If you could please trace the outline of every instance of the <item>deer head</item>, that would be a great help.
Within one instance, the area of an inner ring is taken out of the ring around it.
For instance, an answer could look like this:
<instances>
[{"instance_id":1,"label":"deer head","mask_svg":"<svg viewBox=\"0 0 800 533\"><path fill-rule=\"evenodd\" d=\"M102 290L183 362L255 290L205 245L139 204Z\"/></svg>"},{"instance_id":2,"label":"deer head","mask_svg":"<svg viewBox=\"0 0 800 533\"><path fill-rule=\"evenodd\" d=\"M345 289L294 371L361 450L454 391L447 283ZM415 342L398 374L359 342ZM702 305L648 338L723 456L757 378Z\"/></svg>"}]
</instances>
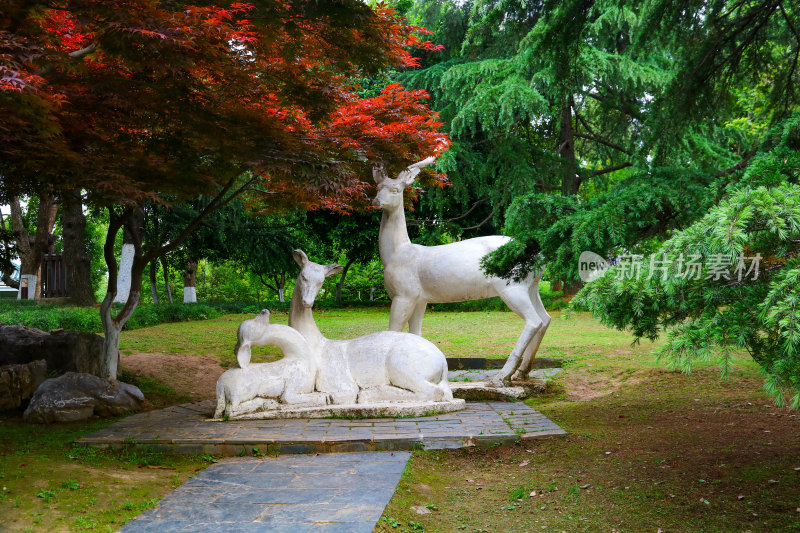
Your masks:
<instances>
[{"instance_id":1,"label":"deer head","mask_svg":"<svg viewBox=\"0 0 800 533\"><path fill-rule=\"evenodd\" d=\"M312 307L325 279L342 271L343 267L337 264L321 265L310 261L307 256L303 251L298 249L293 252L293 257L301 269L294 290L300 292L302 305L306 308Z\"/></svg>"},{"instance_id":2,"label":"deer head","mask_svg":"<svg viewBox=\"0 0 800 533\"><path fill-rule=\"evenodd\" d=\"M378 191L372 202L373 206L391 210L402 207L403 203L403 193L404 189L412 185L416 177L424 167L434 163L436 159L435 157L429 157L424 160L411 165L399 173L396 179L389 178L383 166L379 164L373 168L373 177L378 187Z\"/></svg>"}]
</instances>

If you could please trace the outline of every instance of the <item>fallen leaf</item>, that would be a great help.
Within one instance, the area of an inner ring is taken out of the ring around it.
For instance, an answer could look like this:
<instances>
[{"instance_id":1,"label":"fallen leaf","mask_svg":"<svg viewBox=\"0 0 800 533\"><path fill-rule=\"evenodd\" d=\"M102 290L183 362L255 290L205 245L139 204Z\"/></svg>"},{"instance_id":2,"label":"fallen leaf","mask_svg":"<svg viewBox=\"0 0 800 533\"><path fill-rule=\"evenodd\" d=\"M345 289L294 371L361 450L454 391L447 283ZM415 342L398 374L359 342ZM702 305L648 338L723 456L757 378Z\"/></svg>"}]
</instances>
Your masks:
<instances>
[{"instance_id":1,"label":"fallen leaf","mask_svg":"<svg viewBox=\"0 0 800 533\"><path fill-rule=\"evenodd\" d=\"M585 484L580 486L580 489L584 489L583 490L587 489L591 487L591 484Z\"/></svg>"},{"instance_id":2,"label":"fallen leaf","mask_svg":"<svg viewBox=\"0 0 800 533\"><path fill-rule=\"evenodd\" d=\"M530 494L530 497L535 497L536 495L536 491L532 491ZM800 509L797 510L800 511Z\"/></svg>"},{"instance_id":3,"label":"fallen leaf","mask_svg":"<svg viewBox=\"0 0 800 533\"><path fill-rule=\"evenodd\" d=\"M779 480L770 479L768 482L770 484L778 484L779 482Z\"/></svg>"},{"instance_id":4,"label":"fallen leaf","mask_svg":"<svg viewBox=\"0 0 800 533\"><path fill-rule=\"evenodd\" d=\"M737 496L737 499L740 500L744 499L745 496L741 494Z\"/></svg>"},{"instance_id":5,"label":"fallen leaf","mask_svg":"<svg viewBox=\"0 0 800 533\"><path fill-rule=\"evenodd\" d=\"M607 451L606 450L605 455L609 455L613 452L610 451Z\"/></svg>"},{"instance_id":6,"label":"fallen leaf","mask_svg":"<svg viewBox=\"0 0 800 533\"><path fill-rule=\"evenodd\" d=\"M529 463L529 461L525 460L519 464L519 467L524 467L528 465Z\"/></svg>"},{"instance_id":7,"label":"fallen leaf","mask_svg":"<svg viewBox=\"0 0 800 533\"><path fill-rule=\"evenodd\" d=\"M411 510L415 511L418 515L430 514L431 512L429 509L424 506L411 506Z\"/></svg>"},{"instance_id":8,"label":"fallen leaf","mask_svg":"<svg viewBox=\"0 0 800 533\"><path fill-rule=\"evenodd\" d=\"M474 480L470 479L465 480L469 483L474 483Z\"/></svg>"}]
</instances>

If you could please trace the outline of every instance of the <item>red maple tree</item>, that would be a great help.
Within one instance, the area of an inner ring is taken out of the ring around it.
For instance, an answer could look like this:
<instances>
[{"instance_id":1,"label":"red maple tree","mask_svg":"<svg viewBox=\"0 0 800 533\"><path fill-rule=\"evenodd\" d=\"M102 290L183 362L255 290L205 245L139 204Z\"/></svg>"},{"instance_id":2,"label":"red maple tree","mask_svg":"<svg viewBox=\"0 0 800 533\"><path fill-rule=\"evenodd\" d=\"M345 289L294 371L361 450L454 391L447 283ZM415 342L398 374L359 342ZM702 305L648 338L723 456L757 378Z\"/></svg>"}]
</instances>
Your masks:
<instances>
[{"instance_id":1,"label":"red maple tree","mask_svg":"<svg viewBox=\"0 0 800 533\"><path fill-rule=\"evenodd\" d=\"M109 271L108 291L101 309L106 336L105 359L107 377L115 378L119 332L138 304L142 272L148 263L173 249L201 223L204 216L246 191L250 205L261 207L276 203L343 209L364 199L365 180L375 159L393 167L438 152L448 144L435 115L424 103L426 94L392 85L376 98L359 99L354 81L391 68L414 67L410 47L437 48L420 37L424 33L381 4L374 9L359 1L315 2L292 0L217 3L144 0L6 0L0 9L0 197L46 190L87 190L90 202L108 208L111 221L105 246ZM201 195L211 197L208 207L171 242L143 250L136 215L143 200L170 197L189 198ZM138 236L129 300L115 317L110 316L117 275L112 243L123 226Z\"/></svg>"}]
</instances>

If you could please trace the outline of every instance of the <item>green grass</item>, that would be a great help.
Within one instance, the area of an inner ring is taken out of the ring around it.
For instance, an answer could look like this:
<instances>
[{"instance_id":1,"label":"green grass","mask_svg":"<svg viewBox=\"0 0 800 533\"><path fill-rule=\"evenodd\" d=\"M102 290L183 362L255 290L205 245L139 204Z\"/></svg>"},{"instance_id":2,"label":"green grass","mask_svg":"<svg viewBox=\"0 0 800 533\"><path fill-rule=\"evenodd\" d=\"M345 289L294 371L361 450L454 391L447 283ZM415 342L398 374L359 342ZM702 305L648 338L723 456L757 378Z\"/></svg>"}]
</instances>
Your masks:
<instances>
[{"instance_id":1,"label":"green grass","mask_svg":"<svg viewBox=\"0 0 800 533\"><path fill-rule=\"evenodd\" d=\"M492 311L464 312L436 312L428 311L423 322L423 335L434 343L449 357L507 357L522 330L523 322L515 313ZM221 318L197 322L162 324L158 326L122 333L120 346L123 351L159 352L214 356L230 363L234 360L232 351L236 341L236 331L240 322L255 315L228 315ZM562 320L560 311L553 311L553 317L538 357L566 358L575 365L587 364L581 361L610 351L616 353L619 360L636 360L640 365L639 356L653 352L654 344L646 340L634 347L630 346L631 338L628 333L608 329L600 324L587 313L574 313L568 320ZM315 319L321 331L329 338L346 339L388 329L389 308L359 309L314 310ZM288 324L288 314L284 312L272 312L271 323ZM276 349L254 349L254 354L277 354Z\"/></svg>"},{"instance_id":2,"label":"green grass","mask_svg":"<svg viewBox=\"0 0 800 533\"><path fill-rule=\"evenodd\" d=\"M23 424L18 417L0 416L0 531L82 531L87 530L114 531L142 511L155 506L160 498L209 463L204 458L172 455L127 446L113 451L73 446L72 442L81 436L99 429L112 422L108 420L46 426Z\"/></svg>"},{"instance_id":3,"label":"green grass","mask_svg":"<svg viewBox=\"0 0 800 533\"><path fill-rule=\"evenodd\" d=\"M692 377L672 372L656 362L652 352L659 342L632 346L630 334L607 329L583 312L564 321L556 311L539 356L564 359L566 369L551 382L546 393L527 401L570 432L566 438L523 440L518 445L443 451L416 451L376 531L511 531L633 531L800 531L800 471L800 419L796 413L773 407L761 391L763 381L754 363L740 355L730 380L721 380L714 361L698 365ZM112 530L156 502L165 493L217 458L174 456L129 448L112 452L71 446L73 440L110 422L29 427L10 415L0 418L0 489L0 530ZM457 312L427 312L422 332L449 356L506 356L523 326L521 319L506 311ZM250 313L203 321L165 324L122 333L122 350L210 355L232 365L236 328ZM385 329L388 324L388 308L320 310L314 313L324 334L332 338L348 338ZM146 376L122 376L136 381L157 406L181 402L189 391L175 390ZM275 311L272 321L285 324L288 315ZM418 516L410 507L426 506L432 513ZM264 349L262 359L275 358L275 349Z\"/></svg>"}]
</instances>

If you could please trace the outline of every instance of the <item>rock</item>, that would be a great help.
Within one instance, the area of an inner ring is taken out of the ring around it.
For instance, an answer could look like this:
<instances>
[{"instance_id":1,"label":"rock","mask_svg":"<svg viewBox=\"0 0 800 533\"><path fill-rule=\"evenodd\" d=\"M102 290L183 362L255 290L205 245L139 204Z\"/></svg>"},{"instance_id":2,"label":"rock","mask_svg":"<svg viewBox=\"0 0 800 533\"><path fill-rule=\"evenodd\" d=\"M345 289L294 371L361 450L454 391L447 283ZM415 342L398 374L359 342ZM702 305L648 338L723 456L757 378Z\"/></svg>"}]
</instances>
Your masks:
<instances>
[{"instance_id":1,"label":"rock","mask_svg":"<svg viewBox=\"0 0 800 533\"><path fill-rule=\"evenodd\" d=\"M19 408L24 400L31 398L36 390L47 377L47 366L45 360L38 360L30 363L0 366L0 410Z\"/></svg>"},{"instance_id":2,"label":"rock","mask_svg":"<svg viewBox=\"0 0 800 533\"><path fill-rule=\"evenodd\" d=\"M93 333L54 330L50 333L24 326L0 326L0 344L3 348L0 352L0 365L23 364L42 359L46 360L48 372L79 372L99 375L101 366L103 338Z\"/></svg>"},{"instance_id":3,"label":"rock","mask_svg":"<svg viewBox=\"0 0 800 533\"><path fill-rule=\"evenodd\" d=\"M94 414L103 417L118 416L128 412L141 410L145 401L143 394L137 387L122 382L103 379L89 374L69 372L59 377L45 380L36 391L23 415L25 421L37 423L69 422L87 419Z\"/></svg>"}]
</instances>

